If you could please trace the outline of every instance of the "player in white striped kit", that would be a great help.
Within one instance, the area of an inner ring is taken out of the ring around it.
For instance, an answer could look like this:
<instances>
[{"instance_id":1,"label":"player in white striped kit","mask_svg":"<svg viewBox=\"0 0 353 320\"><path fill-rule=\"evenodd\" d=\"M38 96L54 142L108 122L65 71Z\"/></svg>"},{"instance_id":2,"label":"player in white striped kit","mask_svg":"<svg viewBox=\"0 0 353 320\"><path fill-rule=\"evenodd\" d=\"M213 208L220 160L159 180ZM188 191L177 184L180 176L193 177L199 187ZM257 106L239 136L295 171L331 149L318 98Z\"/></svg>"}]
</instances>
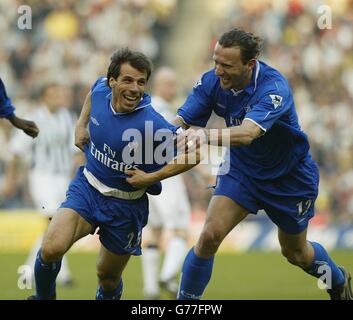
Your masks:
<instances>
[{"instance_id":1,"label":"player in white striped kit","mask_svg":"<svg viewBox=\"0 0 353 320\"><path fill-rule=\"evenodd\" d=\"M142 261L144 286L143 291L146 299L158 299L160 294L160 287L166 290L176 296L178 286L176 279L187 250L187 229L191 210L185 186L181 174L162 181L163 188L161 195L149 197L150 214L149 215L148 226L150 233L149 241L143 250ZM175 113L172 112L170 103L175 99L177 92L177 78L175 73L172 69L165 67L157 69L153 80L152 97L152 105L156 111L162 114L168 121L172 121L175 117ZM162 233L166 228L170 233L170 237L165 249L165 257L159 273Z\"/></svg>"},{"instance_id":2,"label":"player in white striped kit","mask_svg":"<svg viewBox=\"0 0 353 320\"><path fill-rule=\"evenodd\" d=\"M27 118L35 120L39 128L40 132L36 140L32 140L20 131L17 131L10 142L10 149L13 156L6 168L6 180L7 192L10 193L15 187L13 183L18 165L20 159L24 159L29 165L29 190L36 209L42 213L50 219L55 213L61 202L65 200L65 193L73 173L74 167L74 160L75 154L79 155L79 149L74 146L74 128L75 120L73 115L66 107L62 107L63 87L55 84L50 84L44 88L43 93L41 97L43 105L31 111ZM59 280L63 285L72 284L72 276L65 258L59 276ZM41 244L42 236L36 242L29 255L25 264L32 267L32 273L37 251Z\"/></svg>"}]
</instances>

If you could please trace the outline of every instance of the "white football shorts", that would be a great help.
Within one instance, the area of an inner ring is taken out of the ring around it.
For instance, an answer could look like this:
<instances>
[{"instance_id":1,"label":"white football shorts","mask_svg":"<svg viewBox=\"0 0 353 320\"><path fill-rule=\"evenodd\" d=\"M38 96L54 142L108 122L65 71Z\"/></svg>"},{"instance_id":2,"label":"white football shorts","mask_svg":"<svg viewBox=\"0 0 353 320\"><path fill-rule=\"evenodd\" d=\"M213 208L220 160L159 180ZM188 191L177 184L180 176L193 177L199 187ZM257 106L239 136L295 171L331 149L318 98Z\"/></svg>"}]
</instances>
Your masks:
<instances>
[{"instance_id":1,"label":"white football shorts","mask_svg":"<svg viewBox=\"0 0 353 320\"><path fill-rule=\"evenodd\" d=\"M64 175L60 175L52 174L47 173L38 171L30 172L29 179L29 183L30 193L36 209L48 217L52 217L56 212L61 203L65 200L66 195L66 191L70 182L70 178Z\"/></svg>"},{"instance_id":2,"label":"white football shorts","mask_svg":"<svg viewBox=\"0 0 353 320\"><path fill-rule=\"evenodd\" d=\"M162 181L162 194L155 196L149 196L149 214L148 225L155 227L163 227L169 229L187 229L189 223L191 212L191 208L187 194L187 191L183 179L179 174Z\"/></svg>"}]
</instances>

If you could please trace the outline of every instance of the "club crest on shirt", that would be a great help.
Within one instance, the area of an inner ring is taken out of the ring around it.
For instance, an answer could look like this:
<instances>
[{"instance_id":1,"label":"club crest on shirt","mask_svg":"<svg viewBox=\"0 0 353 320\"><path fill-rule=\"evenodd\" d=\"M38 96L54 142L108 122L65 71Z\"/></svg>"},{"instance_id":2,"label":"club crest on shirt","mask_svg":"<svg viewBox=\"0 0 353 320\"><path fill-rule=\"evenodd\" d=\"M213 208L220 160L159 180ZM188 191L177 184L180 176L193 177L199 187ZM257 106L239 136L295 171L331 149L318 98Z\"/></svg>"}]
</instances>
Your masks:
<instances>
[{"instance_id":1,"label":"club crest on shirt","mask_svg":"<svg viewBox=\"0 0 353 320\"><path fill-rule=\"evenodd\" d=\"M282 97L278 95L269 95L272 101L272 105L273 104L275 109L276 109L280 106L281 106L283 98L284 97Z\"/></svg>"}]
</instances>

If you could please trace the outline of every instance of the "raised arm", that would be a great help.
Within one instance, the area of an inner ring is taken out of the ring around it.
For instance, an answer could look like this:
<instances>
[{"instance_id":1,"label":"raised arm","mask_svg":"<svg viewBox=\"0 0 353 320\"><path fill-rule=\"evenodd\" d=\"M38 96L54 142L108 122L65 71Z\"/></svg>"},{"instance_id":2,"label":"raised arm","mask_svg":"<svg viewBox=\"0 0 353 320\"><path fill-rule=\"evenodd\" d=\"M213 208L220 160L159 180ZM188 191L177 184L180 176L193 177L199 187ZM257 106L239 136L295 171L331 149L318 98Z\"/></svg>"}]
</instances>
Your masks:
<instances>
[{"instance_id":1,"label":"raised arm","mask_svg":"<svg viewBox=\"0 0 353 320\"><path fill-rule=\"evenodd\" d=\"M84 151L84 145L90 142L90 138L89 133L87 126L89 122L91 109L91 90L87 95L84 102L80 115L75 127L75 146L76 146L83 151Z\"/></svg>"}]
</instances>

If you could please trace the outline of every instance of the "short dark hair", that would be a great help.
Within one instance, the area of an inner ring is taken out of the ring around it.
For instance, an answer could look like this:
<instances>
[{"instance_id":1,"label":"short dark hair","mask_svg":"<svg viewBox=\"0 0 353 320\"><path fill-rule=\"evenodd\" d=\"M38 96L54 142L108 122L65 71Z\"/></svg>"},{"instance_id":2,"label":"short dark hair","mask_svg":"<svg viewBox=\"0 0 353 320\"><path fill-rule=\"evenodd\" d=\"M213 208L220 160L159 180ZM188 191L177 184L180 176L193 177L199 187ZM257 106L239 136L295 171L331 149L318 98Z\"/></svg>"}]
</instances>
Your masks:
<instances>
[{"instance_id":1,"label":"short dark hair","mask_svg":"<svg viewBox=\"0 0 353 320\"><path fill-rule=\"evenodd\" d=\"M138 70L142 72L146 71L147 75L147 81L151 75L152 69L152 63L147 56L140 52L130 50L129 48L123 48L114 52L111 58L111 62L108 69L107 74L107 83L109 87L109 80L112 76L115 80L119 77L121 65L125 63L129 63L133 67Z\"/></svg>"},{"instance_id":2,"label":"short dark hair","mask_svg":"<svg viewBox=\"0 0 353 320\"><path fill-rule=\"evenodd\" d=\"M239 47L241 52L241 58L244 65L249 61L254 58L256 59L259 55L262 49L263 41L260 37L258 37L251 33L236 28L224 33L220 38L218 42L223 48Z\"/></svg>"}]
</instances>

